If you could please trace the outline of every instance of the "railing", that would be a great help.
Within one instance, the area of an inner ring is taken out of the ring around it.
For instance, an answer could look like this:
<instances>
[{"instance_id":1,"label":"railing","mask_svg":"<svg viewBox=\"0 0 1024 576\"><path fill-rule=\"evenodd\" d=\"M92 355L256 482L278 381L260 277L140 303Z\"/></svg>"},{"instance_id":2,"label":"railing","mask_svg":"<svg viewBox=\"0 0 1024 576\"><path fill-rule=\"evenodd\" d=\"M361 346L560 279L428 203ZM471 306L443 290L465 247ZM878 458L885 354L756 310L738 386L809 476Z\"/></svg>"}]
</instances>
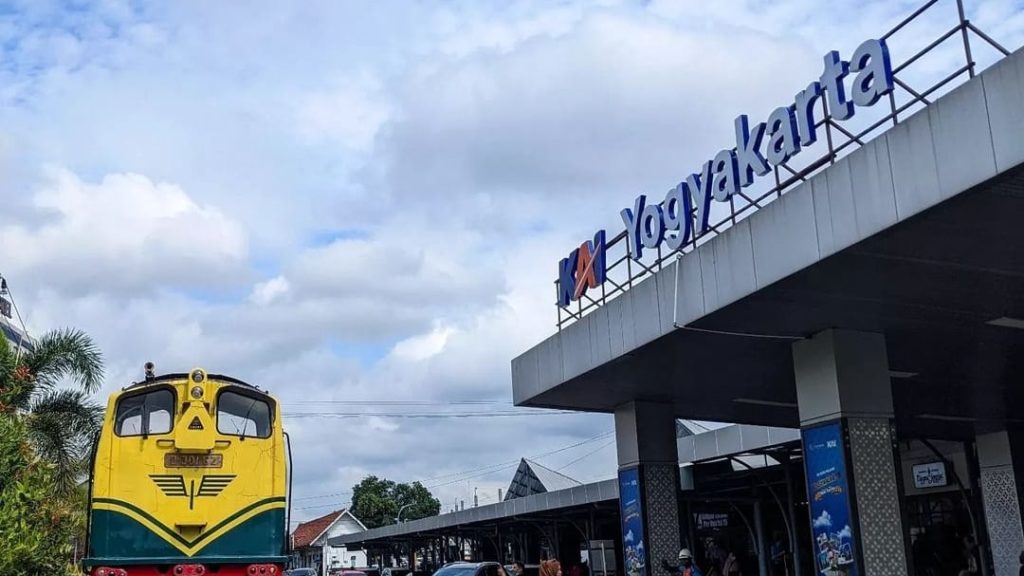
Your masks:
<instances>
[{"instance_id":1,"label":"railing","mask_svg":"<svg viewBox=\"0 0 1024 576\"><path fill-rule=\"evenodd\" d=\"M908 56L899 64L893 63L894 89L888 94L888 107L875 107L885 112L878 118L859 116L860 126L852 129L839 124L829 113L826 98L819 98L821 119L815 123L816 130L824 127L826 145L819 156L800 154L773 168L773 177L767 185L755 186L732 195L727 204L715 202L709 220L719 216L707 230L677 250L663 250L661 243L655 250L647 250L648 256L638 261L630 257L628 233L624 230L607 240L605 249L606 277L599 294L585 293L566 308L557 304L559 285L555 279L557 326L559 331L664 267L669 259L682 257L843 157L874 137L899 124L900 120L928 106L937 97L975 75L977 63L972 53L971 39L973 34L1002 57L1010 55L1009 51L982 31L966 18L962 0L955 0L956 24L929 44ZM949 56L950 42L958 43L956 60L964 63L921 90L913 89L910 66L921 63L928 55ZM909 27L942 0L930 0L882 35L894 60L898 52L891 39L902 32L907 36ZM849 127L858 123L847 121Z\"/></svg>"}]
</instances>

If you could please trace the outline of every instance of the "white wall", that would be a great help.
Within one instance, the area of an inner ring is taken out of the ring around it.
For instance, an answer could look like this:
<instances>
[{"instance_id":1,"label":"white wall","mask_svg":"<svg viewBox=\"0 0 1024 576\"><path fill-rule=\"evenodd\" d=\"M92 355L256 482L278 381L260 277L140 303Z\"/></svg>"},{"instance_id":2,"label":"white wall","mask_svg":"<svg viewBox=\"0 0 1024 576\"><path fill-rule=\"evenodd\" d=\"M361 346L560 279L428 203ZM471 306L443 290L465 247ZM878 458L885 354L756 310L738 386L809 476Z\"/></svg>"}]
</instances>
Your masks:
<instances>
[{"instance_id":1,"label":"white wall","mask_svg":"<svg viewBox=\"0 0 1024 576\"><path fill-rule=\"evenodd\" d=\"M324 568L328 569L334 567L351 568L366 567L367 563L366 553L361 550L355 550L349 551L344 547L324 546ZM352 516L345 514L318 540L318 544L325 543L327 539L363 531L362 527ZM354 555L356 559L353 565L352 559Z\"/></svg>"}]
</instances>

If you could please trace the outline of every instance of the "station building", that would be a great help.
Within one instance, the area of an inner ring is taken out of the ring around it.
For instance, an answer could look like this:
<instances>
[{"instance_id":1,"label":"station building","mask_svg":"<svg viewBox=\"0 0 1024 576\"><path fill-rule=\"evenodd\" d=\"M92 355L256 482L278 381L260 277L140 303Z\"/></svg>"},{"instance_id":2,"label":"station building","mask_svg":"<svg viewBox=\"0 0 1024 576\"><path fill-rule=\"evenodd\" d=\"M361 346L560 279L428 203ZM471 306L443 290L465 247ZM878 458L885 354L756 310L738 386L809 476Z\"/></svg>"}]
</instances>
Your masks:
<instances>
[{"instance_id":1,"label":"station building","mask_svg":"<svg viewBox=\"0 0 1024 576\"><path fill-rule=\"evenodd\" d=\"M824 101L808 123L794 127L794 106L780 108L758 132L746 117L737 118L737 147L718 154L664 198L623 198L623 233L597 233L558 266L558 332L512 361L513 392L516 405L612 413L615 419L623 531L644 548L625 542L626 573L653 574L688 541L674 428L677 417L797 429L806 509L795 517L785 546L799 574L823 573L901 576L971 562L984 574L1017 575L1024 546L1021 490L1024 479L1024 130L1024 52L1010 53L962 17L945 36L898 55L895 46L922 42L921 38L899 38L923 11L944 9L930 2L878 39L866 41L847 62L836 51L825 55L822 79L807 90ZM961 51L959 63L923 83L908 80L913 66L948 41ZM759 573L768 573L773 556L761 542ZM999 52L984 71L976 58L982 48ZM815 147L786 146L786 140L816 141ZM870 110L876 115L857 124L851 116ZM763 135L762 159L749 151ZM872 79L863 77L871 62L880 65ZM760 176L765 185L745 187Z\"/></svg>"},{"instance_id":2,"label":"station building","mask_svg":"<svg viewBox=\"0 0 1024 576\"><path fill-rule=\"evenodd\" d=\"M597 231L557 265L556 332L511 362L513 397L516 405L614 414L619 477L339 538L338 544L423 546L442 561L454 539L470 538L479 558L537 560L546 555L572 561L578 547L588 551L591 571L633 576L653 576L686 545L702 563L719 562L723 548L743 555L745 574L885 576L956 573L974 563L979 574L1016 575L1024 548L1024 225L1024 52L1010 52L966 19L960 1L932 1L847 55L826 53L822 75L761 123L737 117L735 149L722 150L660 194L623 199L623 231ZM734 426L681 439L677 434L677 418L729 422ZM947 33L927 38L913 30L942 9L956 15Z\"/></svg>"}]
</instances>

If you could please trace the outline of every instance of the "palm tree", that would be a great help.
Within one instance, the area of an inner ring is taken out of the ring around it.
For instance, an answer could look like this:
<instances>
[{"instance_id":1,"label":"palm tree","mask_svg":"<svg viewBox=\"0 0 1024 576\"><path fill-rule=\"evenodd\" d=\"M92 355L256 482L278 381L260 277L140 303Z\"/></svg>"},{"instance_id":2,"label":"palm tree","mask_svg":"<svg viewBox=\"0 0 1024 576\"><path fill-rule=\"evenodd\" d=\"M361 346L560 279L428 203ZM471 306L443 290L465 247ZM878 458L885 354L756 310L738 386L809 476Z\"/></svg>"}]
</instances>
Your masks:
<instances>
[{"instance_id":1,"label":"palm tree","mask_svg":"<svg viewBox=\"0 0 1024 576\"><path fill-rule=\"evenodd\" d=\"M102 356L98 348L88 335L78 330L64 329L44 334L30 350L12 351L5 337L0 337L0 413L17 414L24 417L33 446L40 457L53 464L57 492L65 496L73 491L87 463L87 456L102 422L102 408L89 397L101 387L103 372ZM68 382L74 387L64 387Z\"/></svg>"}]
</instances>

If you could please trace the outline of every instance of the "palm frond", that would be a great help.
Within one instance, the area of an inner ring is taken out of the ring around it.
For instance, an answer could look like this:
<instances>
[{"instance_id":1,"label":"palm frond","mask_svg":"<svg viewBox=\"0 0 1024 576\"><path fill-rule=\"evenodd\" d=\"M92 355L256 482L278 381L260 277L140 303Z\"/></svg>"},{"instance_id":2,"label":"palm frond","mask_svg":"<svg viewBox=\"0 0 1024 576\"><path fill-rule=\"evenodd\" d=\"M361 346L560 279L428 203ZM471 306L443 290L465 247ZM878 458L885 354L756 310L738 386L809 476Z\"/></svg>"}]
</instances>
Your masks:
<instances>
[{"instance_id":1,"label":"palm frond","mask_svg":"<svg viewBox=\"0 0 1024 576\"><path fill-rule=\"evenodd\" d=\"M91 439L99 430L102 424L103 410L101 406L93 402L88 394L82 390L62 389L48 391L34 398L30 404L28 410L31 415L52 415L62 422L71 436L76 439Z\"/></svg>"},{"instance_id":2,"label":"palm frond","mask_svg":"<svg viewBox=\"0 0 1024 576\"><path fill-rule=\"evenodd\" d=\"M22 364L28 368L41 387L52 389L64 378L70 378L85 391L94 392L101 386L103 374L103 365L101 352L90 337L82 331L67 328L46 333L38 341L33 350L23 357Z\"/></svg>"},{"instance_id":3,"label":"palm frond","mask_svg":"<svg viewBox=\"0 0 1024 576\"><path fill-rule=\"evenodd\" d=\"M33 414L28 416L26 423L31 441L38 455L54 467L54 479L56 492L60 494L67 494L74 488L77 478L82 458L73 453L74 445L73 436L57 414Z\"/></svg>"}]
</instances>

